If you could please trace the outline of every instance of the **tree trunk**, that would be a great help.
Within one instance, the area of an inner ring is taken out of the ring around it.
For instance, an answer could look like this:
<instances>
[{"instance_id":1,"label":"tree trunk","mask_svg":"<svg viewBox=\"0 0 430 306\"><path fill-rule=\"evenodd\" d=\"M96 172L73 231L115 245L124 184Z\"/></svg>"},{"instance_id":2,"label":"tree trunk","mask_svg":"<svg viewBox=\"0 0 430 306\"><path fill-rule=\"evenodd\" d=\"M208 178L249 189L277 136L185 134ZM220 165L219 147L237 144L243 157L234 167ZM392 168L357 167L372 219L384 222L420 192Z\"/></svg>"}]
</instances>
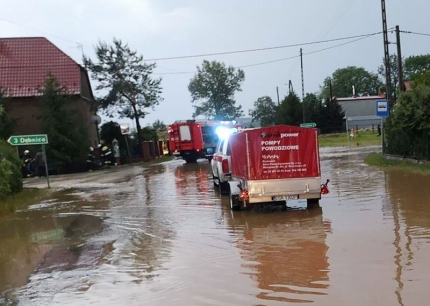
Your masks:
<instances>
[{"instance_id":1,"label":"tree trunk","mask_svg":"<svg viewBox=\"0 0 430 306\"><path fill-rule=\"evenodd\" d=\"M144 154L142 145L141 128L139 121L139 118L135 104L132 103L133 110L135 115L136 126L137 132L138 148L141 153L142 158L144 158Z\"/></svg>"}]
</instances>

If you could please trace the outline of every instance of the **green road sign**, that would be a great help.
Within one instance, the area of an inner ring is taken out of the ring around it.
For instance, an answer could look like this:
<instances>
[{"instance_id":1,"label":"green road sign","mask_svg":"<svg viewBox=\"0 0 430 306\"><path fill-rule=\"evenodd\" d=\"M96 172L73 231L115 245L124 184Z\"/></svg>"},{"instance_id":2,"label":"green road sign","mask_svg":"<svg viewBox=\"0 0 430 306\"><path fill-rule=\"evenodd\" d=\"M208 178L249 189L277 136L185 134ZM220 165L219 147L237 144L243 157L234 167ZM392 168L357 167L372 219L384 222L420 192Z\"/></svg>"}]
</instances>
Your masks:
<instances>
[{"instance_id":1,"label":"green road sign","mask_svg":"<svg viewBox=\"0 0 430 306\"><path fill-rule=\"evenodd\" d=\"M12 136L7 140L11 145L16 146L37 145L44 145L48 144L48 139L47 135L42 134L40 135L28 135Z\"/></svg>"},{"instance_id":2,"label":"green road sign","mask_svg":"<svg viewBox=\"0 0 430 306\"><path fill-rule=\"evenodd\" d=\"M316 123L304 123L299 125L301 126L299 127L303 127L312 128L316 127Z\"/></svg>"}]
</instances>

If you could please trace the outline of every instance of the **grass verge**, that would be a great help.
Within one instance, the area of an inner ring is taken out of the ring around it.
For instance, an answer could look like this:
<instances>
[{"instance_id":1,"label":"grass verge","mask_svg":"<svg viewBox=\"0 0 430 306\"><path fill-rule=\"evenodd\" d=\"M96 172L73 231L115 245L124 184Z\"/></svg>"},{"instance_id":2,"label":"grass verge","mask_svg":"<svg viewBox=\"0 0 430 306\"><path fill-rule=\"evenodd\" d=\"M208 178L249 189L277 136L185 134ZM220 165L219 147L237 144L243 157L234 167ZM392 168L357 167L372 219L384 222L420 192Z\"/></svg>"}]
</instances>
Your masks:
<instances>
[{"instance_id":1,"label":"grass verge","mask_svg":"<svg viewBox=\"0 0 430 306\"><path fill-rule=\"evenodd\" d=\"M32 188L33 189L24 189L19 193L13 196L8 197L0 201L0 217L14 212L18 209L21 209L33 204L39 203L41 201L48 198L53 191L52 190Z\"/></svg>"},{"instance_id":2,"label":"grass verge","mask_svg":"<svg viewBox=\"0 0 430 306\"><path fill-rule=\"evenodd\" d=\"M320 147L329 147L350 146L365 146L376 145L381 144L381 138L376 133L368 132L358 132L354 138L348 137L346 133L319 135L319 143Z\"/></svg>"},{"instance_id":3,"label":"grass verge","mask_svg":"<svg viewBox=\"0 0 430 306\"><path fill-rule=\"evenodd\" d=\"M369 165L372 166L383 168L401 169L417 173L430 174L430 164L421 164L415 163L408 161L393 160L385 158L381 153L371 153L365 158L364 162Z\"/></svg>"}]
</instances>

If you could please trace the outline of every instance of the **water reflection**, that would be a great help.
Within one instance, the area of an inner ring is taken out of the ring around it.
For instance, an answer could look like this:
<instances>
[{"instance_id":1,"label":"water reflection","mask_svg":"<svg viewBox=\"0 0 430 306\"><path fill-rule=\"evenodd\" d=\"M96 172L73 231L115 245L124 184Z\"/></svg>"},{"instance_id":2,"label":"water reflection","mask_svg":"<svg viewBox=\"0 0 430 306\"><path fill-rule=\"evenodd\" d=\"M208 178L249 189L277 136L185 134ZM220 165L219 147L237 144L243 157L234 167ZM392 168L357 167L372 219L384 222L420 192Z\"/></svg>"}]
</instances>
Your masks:
<instances>
[{"instance_id":1,"label":"water reflection","mask_svg":"<svg viewBox=\"0 0 430 306\"><path fill-rule=\"evenodd\" d=\"M0 293L7 294L15 289L26 284L31 273L49 273L53 271L75 269L82 250L79 246L84 242L87 237L101 231L103 222L97 217L71 213L76 207L63 199L56 198L40 204L34 205L23 211L17 212L13 215L2 219L0 223ZM69 209L62 209L66 201ZM82 206L83 202L77 202L77 206Z\"/></svg>"},{"instance_id":2,"label":"water reflection","mask_svg":"<svg viewBox=\"0 0 430 306\"><path fill-rule=\"evenodd\" d=\"M422 300L410 295L405 294L409 286L414 286L414 291L421 287L424 292L426 286L423 278L430 282L430 277L426 276L430 271L427 264L420 259L430 257L430 250L426 247L430 241L430 187L430 177L425 175L397 170L386 171L386 187L390 200L383 205L384 214L386 218L392 218L394 227L394 239L395 253L394 260L396 267L395 281L399 284L395 292L398 300L399 305L406 305L405 301L416 303Z\"/></svg>"},{"instance_id":3,"label":"water reflection","mask_svg":"<svg viewBox=\"0 0 430 306\"><path fill-rule=\"evenodd\" d=\"M176 189L178 196L181 196L181 202L188 199L189 201L194 202L197 200L201 202L201 204L208 205L213 205L213 199L214 189L211 177L209 174L211 172L210 165L206 162L201 163L177 165L174 171Z\"/></svg>"},{"instance_id":4,"label":"water reflection","mask_svg":"<svg viewBox=\"0 0 430 306\"><path fill-rule=\"evenodd\" d=\"M246 262L243 266L244 272L256 281L261 292L256 296L260 299L293 303L310 302L315 301L316 296L325 295L329 285L329 266L327 254L328 249L325 240L331 225L329 221L323 221L322 213L321 209L294 211L290 212L258 213L241 212L232 214L227 214L228 222L238 236L236 245L241 251L241 256Z\"/></svg>"}]
</instances>

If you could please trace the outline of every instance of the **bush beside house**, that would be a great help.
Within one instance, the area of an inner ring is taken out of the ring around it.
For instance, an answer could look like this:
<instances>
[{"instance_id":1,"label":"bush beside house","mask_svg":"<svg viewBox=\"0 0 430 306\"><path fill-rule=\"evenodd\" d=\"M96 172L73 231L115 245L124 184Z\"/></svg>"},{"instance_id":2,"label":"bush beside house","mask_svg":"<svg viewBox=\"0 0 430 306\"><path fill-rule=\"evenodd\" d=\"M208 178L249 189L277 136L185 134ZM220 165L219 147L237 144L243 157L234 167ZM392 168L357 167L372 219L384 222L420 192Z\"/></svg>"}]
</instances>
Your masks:
<instances>
[{"instance_id":1,"label":"bush beside house","mask_svg":"<svg viewBox=\"0 0 430 306\"><path fill-rule=\"evenodd\" d=\"M15 149L10 146L6 141L0 140L0 199L4 198L9 195L17 193L22 190L22 178L21 169L22 163L16 153Z\"/></svg>"}]
</instances>

